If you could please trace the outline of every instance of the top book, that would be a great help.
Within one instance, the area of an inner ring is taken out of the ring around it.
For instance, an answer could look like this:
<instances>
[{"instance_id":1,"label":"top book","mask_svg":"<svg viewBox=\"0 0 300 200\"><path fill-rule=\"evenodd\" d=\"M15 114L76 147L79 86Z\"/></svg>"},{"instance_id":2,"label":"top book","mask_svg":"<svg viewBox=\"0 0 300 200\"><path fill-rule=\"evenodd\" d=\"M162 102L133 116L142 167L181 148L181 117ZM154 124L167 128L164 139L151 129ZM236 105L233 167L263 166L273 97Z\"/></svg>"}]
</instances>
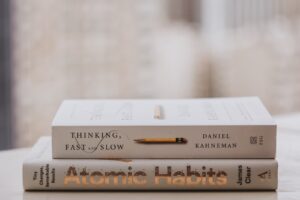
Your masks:
<instances>
[{"instance_id":1,"label":"top book","mask_svg":"<svg viewBox=\"0 0 300 200\"><path fill-rule=\"evenodd\" d=\"M125 99L119 100L114 99L98 100L65 100L57 112L52 124L52 142L54 158L274 158L276 147L276 124L258 97L242 97L240 98L217 98L162 100Z\"/></svg>"}]
</instances>

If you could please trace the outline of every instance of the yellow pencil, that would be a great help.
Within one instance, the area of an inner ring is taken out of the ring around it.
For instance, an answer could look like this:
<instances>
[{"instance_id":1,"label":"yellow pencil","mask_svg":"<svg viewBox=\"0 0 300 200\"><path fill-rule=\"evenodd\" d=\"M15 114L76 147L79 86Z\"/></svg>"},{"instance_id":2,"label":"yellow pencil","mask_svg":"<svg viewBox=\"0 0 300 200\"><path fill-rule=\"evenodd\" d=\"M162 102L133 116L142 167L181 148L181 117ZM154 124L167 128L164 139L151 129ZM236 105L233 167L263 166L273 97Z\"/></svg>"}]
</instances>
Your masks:
<instances>
[{"instance_id":1,"label":"yellow pencil","mask_svg":"<svg viewBox=\"0 0 300 200\"><path fill-rule=\"evenodd\" d=\"M187 139L183 138L145 138L141 139L136 139L135 142L140 143L150 144L153 143L170 143L179 144L183 144L187 143Z\"/></svg>"}]
</instances>

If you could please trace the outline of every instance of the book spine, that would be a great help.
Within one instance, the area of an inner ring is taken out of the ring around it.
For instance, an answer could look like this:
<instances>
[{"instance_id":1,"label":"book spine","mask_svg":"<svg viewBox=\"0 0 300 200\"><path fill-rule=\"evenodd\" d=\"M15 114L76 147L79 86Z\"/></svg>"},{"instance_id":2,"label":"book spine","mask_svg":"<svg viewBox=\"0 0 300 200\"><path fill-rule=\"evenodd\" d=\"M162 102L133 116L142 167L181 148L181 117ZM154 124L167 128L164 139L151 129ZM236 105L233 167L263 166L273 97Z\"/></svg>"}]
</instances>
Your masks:
<instances>
[{"instance_id":1,"label":"book spine","mask_svg":"<svg viewBox=\"0 0 300 200\"><path fill-rule=\"evenodd\" d=\"M148 159L126 160L79 160L73 159L65 160L55 159L51 161L26 161L23 166L23 181L25 190L275 190L277 187L277 161L270 159L256 159L243 160L235 159L192 159L188 160L182 159Z\"/></svg>"},{"instance_id":2,"label":"book spine","mask_svg":"<svg viewBox=\"0 0 300 200\"><path fill-rule=\"evenodd\" d=\"M56 126L52 127L53 158L151 158L251 158L274 158L276 149L276 125L227 125L217 126L211 125L209 126L119 126L115 127L105 126Z\"/></svg>"}]
</instances>

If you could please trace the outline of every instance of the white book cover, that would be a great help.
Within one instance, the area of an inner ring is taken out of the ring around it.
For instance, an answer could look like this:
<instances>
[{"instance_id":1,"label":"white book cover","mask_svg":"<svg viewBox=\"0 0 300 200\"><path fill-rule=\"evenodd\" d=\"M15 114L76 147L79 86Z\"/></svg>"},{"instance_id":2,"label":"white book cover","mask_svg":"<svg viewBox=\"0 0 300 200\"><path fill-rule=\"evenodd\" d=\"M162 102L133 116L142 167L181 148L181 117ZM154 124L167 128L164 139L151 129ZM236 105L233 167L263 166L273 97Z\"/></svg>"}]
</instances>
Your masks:
<instances>
[{"instance_id":1,"label":"white book cover","mask_svg":"<svg viewBox=\"0 0 300 200\"><path fill-rule=\"evenodd\" d=\"M44 137L39 140L26 160L23 165L23 181L25 190L274 190L277 188L278 170L277 161L272 159L53 159L51 153L51 142L49 137Z\"/></svg>"},{"instance_id":2,"label":"white book cover","mask_svg":"<svg viewBox=\"0 0 300 200\"><path fill-rule=\"evenodd\" d=\"M274 158L276 149L276 124L258 97L243 97L241 98L214 98L165 100L161 99L153 100L135 100L131 99L115 100L111 99L105 100L64 100L57 112L52 124L53 150L53 158Z\"/></svg>"}]
</instances>

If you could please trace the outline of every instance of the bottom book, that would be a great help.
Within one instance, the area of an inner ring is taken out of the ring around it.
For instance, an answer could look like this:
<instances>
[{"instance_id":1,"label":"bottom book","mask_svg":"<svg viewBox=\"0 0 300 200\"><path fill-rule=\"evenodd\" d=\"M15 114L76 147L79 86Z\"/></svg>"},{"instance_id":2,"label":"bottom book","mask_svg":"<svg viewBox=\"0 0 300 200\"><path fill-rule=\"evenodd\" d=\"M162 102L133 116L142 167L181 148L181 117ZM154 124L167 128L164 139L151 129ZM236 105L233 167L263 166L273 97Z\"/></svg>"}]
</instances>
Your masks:
<instances>
[{"instance_id":1,"label":"bottom book","mask_svg":"<svg viewBox=\"0 0 300 200\"><path fill-rule=\"evenodd\" d=\"M51 141L50 137L42 137L34 146L30 154L23 164L23 182L25 190L274 190L277 188L278 176L277 178L278 168L277 161L270 159L133 159L108 160L98 159L52 159L51 150Z\"/></svg>"}]
</instances>

